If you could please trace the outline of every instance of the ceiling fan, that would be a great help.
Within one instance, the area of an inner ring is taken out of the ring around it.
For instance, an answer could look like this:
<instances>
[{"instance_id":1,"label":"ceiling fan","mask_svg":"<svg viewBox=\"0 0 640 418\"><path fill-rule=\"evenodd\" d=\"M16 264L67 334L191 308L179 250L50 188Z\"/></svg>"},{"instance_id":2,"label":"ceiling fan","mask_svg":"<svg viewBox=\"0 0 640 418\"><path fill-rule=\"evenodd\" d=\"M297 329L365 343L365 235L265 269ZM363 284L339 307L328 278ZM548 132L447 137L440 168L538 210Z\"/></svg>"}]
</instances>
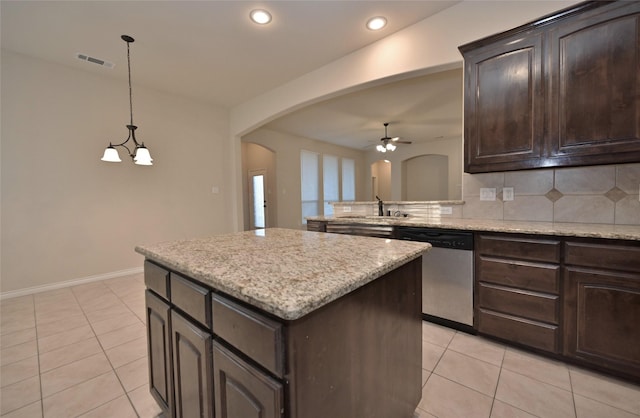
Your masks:
<instances>
[{"instance_id":1,"label":"ceiling fan","mask_svg":"<svg viewBox=\"0 0 640 418\"><path fill-rule=\"evenodd\" d=\"M397 148L395 144L411 144L411 141L400 141L398 137L389 137L387 132L387 128L389 124L388 122L384 122L385 132L385 137L381 138L382 144L376 145L376 150L383 153L389 151L393 151Z\"/></svg>"}]
</instances>

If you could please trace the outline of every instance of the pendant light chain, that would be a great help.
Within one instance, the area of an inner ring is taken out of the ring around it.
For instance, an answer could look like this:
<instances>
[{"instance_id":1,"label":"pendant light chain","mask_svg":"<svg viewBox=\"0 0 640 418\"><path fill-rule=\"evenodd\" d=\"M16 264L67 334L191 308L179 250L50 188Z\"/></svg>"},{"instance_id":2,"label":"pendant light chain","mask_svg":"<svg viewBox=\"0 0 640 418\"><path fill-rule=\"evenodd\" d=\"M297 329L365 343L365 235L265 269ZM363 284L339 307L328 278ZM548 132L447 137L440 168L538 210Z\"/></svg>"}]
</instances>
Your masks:
<instances>
[{"instance_id":1,"label":"pendant light chain","mask_svg":"<svg viewBox=\"0 0 640 418\"><path fill-rule=\"evenodd\" d=\"M133 125L133 119L132 92L131 72L130 55L130 42L127 42L127 50L128 72L128 82L129 86L130 106L130 125Z\"/></svg>"}]
</instances>

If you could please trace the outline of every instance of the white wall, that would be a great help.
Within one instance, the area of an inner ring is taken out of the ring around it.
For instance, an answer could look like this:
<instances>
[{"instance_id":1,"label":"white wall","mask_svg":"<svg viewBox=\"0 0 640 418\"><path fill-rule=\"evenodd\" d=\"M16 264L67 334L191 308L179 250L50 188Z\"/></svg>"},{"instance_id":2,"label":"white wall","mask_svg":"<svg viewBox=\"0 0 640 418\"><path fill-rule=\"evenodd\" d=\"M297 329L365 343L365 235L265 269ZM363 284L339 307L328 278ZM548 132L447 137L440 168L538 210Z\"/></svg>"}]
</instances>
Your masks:
<instances>
[{"instance_id":1,"label":"white wall","mask_svg":"<svg viewBox=\"0 0 640 418\"><path fill-rule=\"evenodd\" d=\"M366 199L364 174L367 169L364 164L364 155L362 151L330 144L311 139L285 134L262 128L250 133L243 137L243 141L258 144L273 150L276 156L277 208L277 227L298 229L302 227L300 161L300 153L302 149L323 154L330 154L335 156L354 159L356 168L356 200Z\"/></svg>"},{"instance_id":2,"label":"white wall","mask_svg":"<svg viewBox=\"0 0 640 418\"><path fill-rule=\"evenodd\" d=\"M175 96L134 86L134 122L139 126L137 137L147 145L154 159L153 167L136 166L121 152L122 164L100 162L104 148L111 142L121 142L126 138L129 115L127 84L3 50L1 60L2 117L1 124L1 197L2 249L0 290L4 296L8 292L117 272L142 266L143 257L133 251L136 244L207 235L231 230L228 199L230 191L227 158L229 144L228 111ZM212 186L219 186L220 194L211 193Z\"/></svg>"},{"instance_id":3,"label":"white wall","mask_svg":"<svg viewBox=\"0 0 640 418\"><path fill-rule=\"evenodd\" d=\"M411 158L403 162L402 171L402 200L407 201L422 201L449 200L448 179L448 157L443 155L429 154Z\"/></svg>"}]
</instances>

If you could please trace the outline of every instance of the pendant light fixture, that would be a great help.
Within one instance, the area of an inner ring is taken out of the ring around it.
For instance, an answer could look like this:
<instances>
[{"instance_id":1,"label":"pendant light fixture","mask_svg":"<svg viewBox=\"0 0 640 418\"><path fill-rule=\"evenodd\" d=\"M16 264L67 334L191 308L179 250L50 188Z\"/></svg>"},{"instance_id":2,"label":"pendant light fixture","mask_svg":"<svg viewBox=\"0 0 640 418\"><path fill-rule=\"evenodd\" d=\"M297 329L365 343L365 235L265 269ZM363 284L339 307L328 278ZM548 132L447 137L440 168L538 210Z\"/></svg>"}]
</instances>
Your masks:
<instances>
[{"instance_id":1,"label":"pendant light fixture","mask_svg":"<svg viewBox=\"0 0 640 418\"><path fill-rule=\"evenodd\" d=\"M117 149L115 147L124 147L133 160L136 165L152 165L152 159L150 155L149 150L145 147L144 142L140 143L136 140L135 131L138 127L133 124L132 98L131 75L130 52L130 43L134 43L134 38L127 35L122 35L121 39L127 43L128 80L129 88L130 120L130 124L126 125L129 132L127 139L122 143L114 145L112 143L107 147L101 160L108 162L121 162ZM132 154L130 149L125 144L131 140L132 140L135 147Z\"/></svg>"}]
</instances>

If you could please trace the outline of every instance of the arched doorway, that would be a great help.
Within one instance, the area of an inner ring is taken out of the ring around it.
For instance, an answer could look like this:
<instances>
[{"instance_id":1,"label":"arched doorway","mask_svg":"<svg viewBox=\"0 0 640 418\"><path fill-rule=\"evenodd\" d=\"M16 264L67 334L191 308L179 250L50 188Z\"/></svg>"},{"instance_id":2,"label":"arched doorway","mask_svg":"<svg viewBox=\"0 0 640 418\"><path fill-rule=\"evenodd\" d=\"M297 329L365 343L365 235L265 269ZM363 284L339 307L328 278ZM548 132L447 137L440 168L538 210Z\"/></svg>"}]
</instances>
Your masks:
<instances>
[{"instance_id":1,"label":"arched doorway","mask_svg":"<svg viewBox=\"0 0 640 418\"><path fill-rule=\"evenodd\" d=\"M381 200L386 201L391 200L391 162L387 160L380 160L371 164L371 200L375 201L377 195Z\"/></svg>"},{"instance_id":2,"label":"arched doorway","mask_svg":"<svg viewBox=\"0 0 640 418\"><path fill-rule=\"evenodd\" d=\"M242 143L243 188L244 230L251 230L277 226L277 210L276 163L276 157L275 152L261 145L247 142Z\"/></svg>"}]
</instances>

